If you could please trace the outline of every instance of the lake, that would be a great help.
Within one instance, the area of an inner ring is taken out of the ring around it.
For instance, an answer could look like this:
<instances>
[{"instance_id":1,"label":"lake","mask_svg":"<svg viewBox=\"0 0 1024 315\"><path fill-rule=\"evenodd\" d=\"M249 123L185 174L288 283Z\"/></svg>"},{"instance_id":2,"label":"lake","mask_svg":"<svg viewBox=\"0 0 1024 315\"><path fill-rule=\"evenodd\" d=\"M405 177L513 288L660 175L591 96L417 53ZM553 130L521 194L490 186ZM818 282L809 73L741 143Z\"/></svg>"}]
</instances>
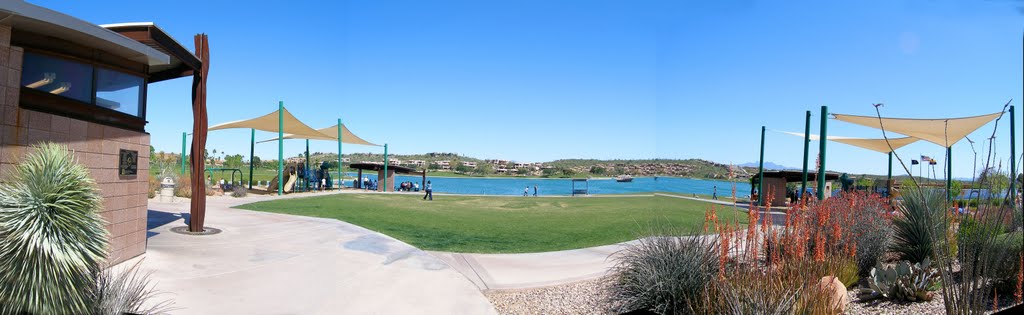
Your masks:
<instances>
[{"instance_id":1,"label":"lake","mask_svg":"<svg viewBox=\"0 0 1024 315\"><path fill-rule=\"evenodd\" d=\"M571 195L573 182L569 179L520 178L486 178L464 177L432 177L428 175L427 179L432 182L433 192L460 194L487 195L522 195L525 188L529 188L529 194L533 195L533 187L537 186L539 195ZM630 182L617 182L613 179L592 179L585 183L576 182L576 186L587 185L590 194L626 194L660 192L668 192L684 194L712 194L714 187L718 186L718 194L720 198L731 195L732 183L718 180L669 177L660 177L656 180L652 177L639 177ZM395 179L396 183L388 183L394 185L407 181L421 183L421 177L396 175ZM747 196L750 192L750 185L746 183L736 183L737 196ZM370 175L363 173L364 177L376 179L375 174ZM346 181L346 186L351 187L352 181ZM349 176L355 177L356 173L348 173Z\"/></svg>"}]
</instances>

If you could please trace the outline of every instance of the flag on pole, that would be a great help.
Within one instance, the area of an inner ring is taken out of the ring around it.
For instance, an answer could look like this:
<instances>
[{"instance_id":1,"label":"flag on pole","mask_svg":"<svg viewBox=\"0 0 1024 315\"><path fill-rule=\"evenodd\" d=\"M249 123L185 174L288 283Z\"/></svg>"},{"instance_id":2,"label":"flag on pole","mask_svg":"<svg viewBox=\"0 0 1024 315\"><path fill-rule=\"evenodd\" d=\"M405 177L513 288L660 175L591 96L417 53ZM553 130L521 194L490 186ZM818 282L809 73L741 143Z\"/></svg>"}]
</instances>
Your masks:
<instances>
[{"instance_id":1,"label":"flag on pole","mask_svg":"<svg viewBox=\"0 0 1024 315\"><path fill-rule=\"evenodd\" d=\"M921 160L924 161L928 161L932 159L930 157L925 155L921 155Z\"/></svg>"},{"instance_id":2,"label":"flag on pole","mask_svg":"<svg viewBox=\"0 0 1024 315\"><path fill-rule=\"evenodd\" d=\"M937 161L933 159L931 159L928 161L929 165L937 165Z\"/></svg>"},{"instance_id":3,"label":"flag on pole","mask_svg":"<svg viewBox=\"0 0 1024 315\"><path fill-rule=\"evenodd\" d=\"M912 159L911 162L912 165L918 165L919 163L919 161L917 160Z\"/></svg>"}]
</instances>

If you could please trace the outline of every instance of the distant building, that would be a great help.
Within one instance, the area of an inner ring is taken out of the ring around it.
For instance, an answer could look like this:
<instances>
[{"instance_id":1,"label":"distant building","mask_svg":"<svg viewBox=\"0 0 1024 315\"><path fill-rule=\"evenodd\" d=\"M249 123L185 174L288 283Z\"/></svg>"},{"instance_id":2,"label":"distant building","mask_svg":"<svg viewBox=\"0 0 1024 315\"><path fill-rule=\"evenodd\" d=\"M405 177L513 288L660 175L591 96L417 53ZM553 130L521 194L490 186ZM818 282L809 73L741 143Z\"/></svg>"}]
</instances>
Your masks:
<instances>
[{"instance_id":1,"label":"distant building","mask_svg":"<svg viewBox=\"0 0 1024 315\"><path fill-rule=\"evenodd\" d=\"M525 168L531 166L531 164L529 163L516 163L515 162L514 167L518 169L519 168Z\"/></svg>"},{"instance_id":2,"label":"distant building","mask_svg":"<svg viewBox=\"0 0 1024 315\"><path fill-rule=\"evenodd\" d=\"M425 165L425 161L421 160L409 160L405 163L408 165L423 166Z\"/></svg>"},{"instance_id":3,"label":"distant building","mask_svg":"<svg viewBox=\"0 0 1024 315\"><path fill-rule=\"evenodd\" d=\"M476 162L464 161L462 163L463 166L470 167L474 168L477 167L477 163Z\"/></svg>"},{"instance_id":4,"label":"distant building","mask_svg":"<svg viewBox=\"0 0 1024 315\"><path fill-rule=\"evenodd\" d=\"M400 160L395 159L393 160L389 159L388 163L390 164L388 165L393 165L398 166L402 164Z\"/></svg>"}]
</instances>

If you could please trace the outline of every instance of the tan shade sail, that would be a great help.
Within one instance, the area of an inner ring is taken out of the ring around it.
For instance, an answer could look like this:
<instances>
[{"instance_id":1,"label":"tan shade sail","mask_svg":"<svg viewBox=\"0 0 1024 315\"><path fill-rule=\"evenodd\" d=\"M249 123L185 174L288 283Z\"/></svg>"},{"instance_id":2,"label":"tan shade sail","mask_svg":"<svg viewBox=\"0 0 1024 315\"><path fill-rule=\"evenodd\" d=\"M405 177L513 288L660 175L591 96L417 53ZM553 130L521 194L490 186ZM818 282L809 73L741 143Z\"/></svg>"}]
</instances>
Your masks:
<instances>
[{"instance_id":1,"label":"tan shade sail","mask_svg":"<svg viewBox=\"0 0 1024 315\"><path fill-rule=\"evenodd\" d=\"M882 153L888 153L893 150L897 149L920 140L912 137L890 138L887 143L886 139L878 139L856 138L836 136L827 136L827 140L846 144L874 151ZM782 131L784 133L800 137L804 137L803 133L788 132ZM816 140L821 139L819 135L812 134L808 136L812 140ZM890 145L891 144L892 150L890 150Z\"/></svg>"},{"instance_id":2,"label":"tan shade sail","mask_svg":"<svg viewBox=\"0 0 1024 315\"><path fill-rule=\"evenodd\" d=\"M216 130L237 128L252 129L277 133L279 128L279 115L277 110L268 114L252 119L228 122L209 127L210 131ZM283 132L289 134L308 136L322 136L321 133L303 123L296 118L285 108L283 109Z\"/></svg>"},{"instance_id":3,"label":"tan shade sail","mask_svg":"<svg viewBox=\"0 0 1024 315\"><path fill-rule=\"evenodd\" d=\"M328 140L337 141L337 130L338 124L327 128L318 129L319 135L311 136L287 134L282 138L286 139L299 139L322 140ZM372 146L381 146L369 142L355 135L342 123L342 143L365 145ZM279 140L276 137L276 138L259 141L260 143Z\"/></svg>"},{"instance_id":4,"label":"tan shade sail","mask_svg":"<svg viewBox=\"0 0 1024 315\"><path fill-rule=\"evenodd\" d=\"M880 118L873 116L860 116L840 114L833 114L836 120L842 121L878 129L884 127L885 131L897 133L934 143L944 147L951 146L979 128L999 117L1001 112L978 116L958 118L923 119L897 118Z\"/></svg>"}]
</instances>

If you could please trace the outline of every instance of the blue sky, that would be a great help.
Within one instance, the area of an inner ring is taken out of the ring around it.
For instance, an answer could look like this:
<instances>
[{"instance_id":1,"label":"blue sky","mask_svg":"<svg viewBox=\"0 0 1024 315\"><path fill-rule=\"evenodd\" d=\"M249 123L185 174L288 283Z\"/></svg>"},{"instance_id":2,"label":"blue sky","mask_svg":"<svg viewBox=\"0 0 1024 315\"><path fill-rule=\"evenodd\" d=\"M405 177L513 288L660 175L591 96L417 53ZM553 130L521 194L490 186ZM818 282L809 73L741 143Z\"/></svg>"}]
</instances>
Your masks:
<instances>
[{"instance_id":1,"label":"blue sky","mask_svg":"<svg viewBox=\"0 0 1024 315\"><path fill-rule=\"evenodd\" d=\"M314 128L330 126L340 117L358 135L373 142L388 143L391 153L454 152L475 157L543 161L565 158L700 158L729 163L756 162L760 125L776 130L802 131L805 109L815 114L814 134L820 105L829 105L832 112L873 115L872 103L883 102L883 115L898 117L968 116L995 112L1012 97L1021 114L1024 17L1015 1L877 1L840 4L805 1L770 2L764 1L422 1L252 2L241 6L228 1L166 3L139 1L31 1L97 24L152 20L189 48L194 34L202 31L210 35L212 65L209 89L210 124L262 115L275 109L278 100ZM157 150L180 151L181 131L190 130L189 78L150 85L148 131ZM832 143L827 167L857 173L885 173L885 155ZM769 132L766 160L789 166L801 166L800 138ZM210 132L208 148L248 155L248 129ZM971 151L966 142L954 146L954 177L971 176ZM879 132L830 120L829 135L876 137ZM906 156L943 155L940 147L922 143L897 151ZM256 154L266 158L277 156L275 144L259 144ZM295 155L305 147L301 140L286 141L286 155ZM312 151L336 151L336 143L312 141ZM380 148L349 145L345 152L382 152ZM996 151L1005 155L1009 146L1004 136ZM269 133L257 132L257 138L271 138Z\"/></svg>"}]
</instances>

